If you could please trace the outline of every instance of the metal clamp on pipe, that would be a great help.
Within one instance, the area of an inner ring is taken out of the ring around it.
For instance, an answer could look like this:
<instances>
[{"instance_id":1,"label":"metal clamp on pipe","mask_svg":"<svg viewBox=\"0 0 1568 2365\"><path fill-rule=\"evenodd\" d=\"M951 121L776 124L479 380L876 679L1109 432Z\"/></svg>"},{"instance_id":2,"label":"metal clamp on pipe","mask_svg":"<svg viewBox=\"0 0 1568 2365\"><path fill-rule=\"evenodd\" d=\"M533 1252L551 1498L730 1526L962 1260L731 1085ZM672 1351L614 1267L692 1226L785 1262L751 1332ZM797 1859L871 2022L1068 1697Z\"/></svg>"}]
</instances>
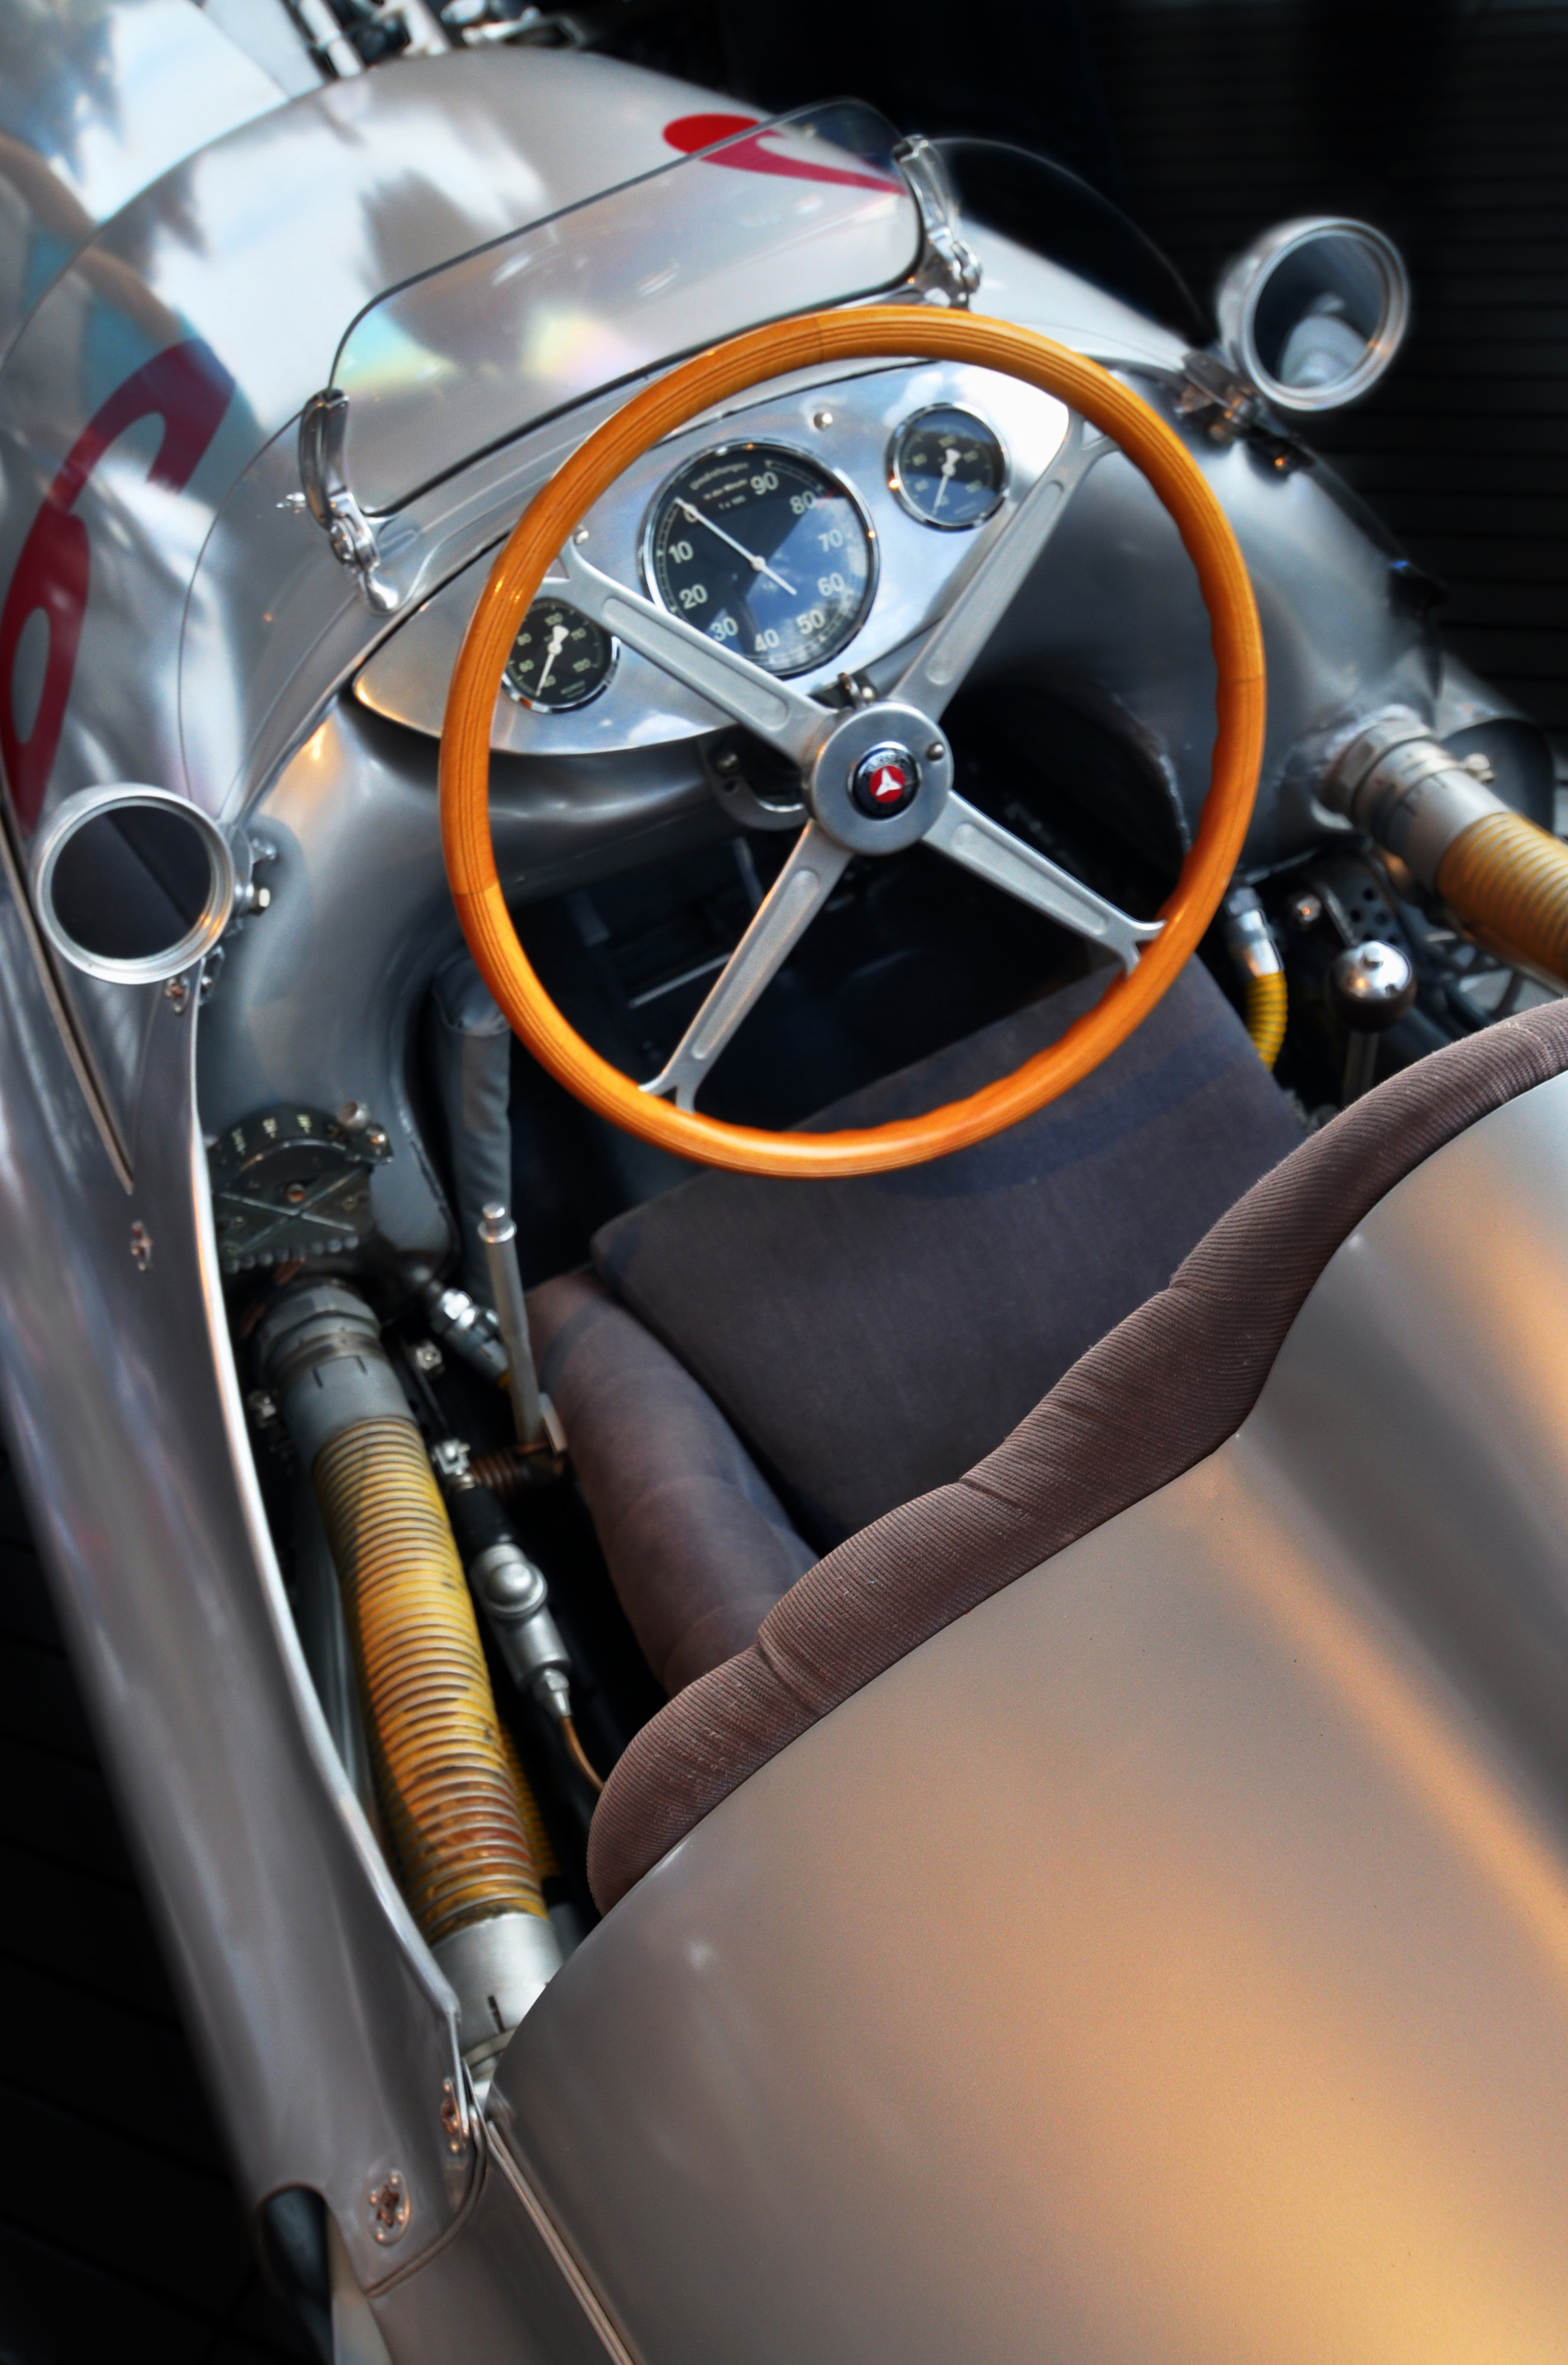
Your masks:
<instances>
[{"instance_id":1,"label":"metal clamp on pipe","mask_svg":"<svg viewBox=\"0 0 1568 2365\"><path fill-rule=\"evenodd\" d=\"M376 1790L396 1873L417 1922L458 1997L460 2048L481 2089L496 2056L562 1960L528 1836L532 1801L506 1744L451 1523L371 1310L353 1291L336 1284L304 1284L280 1294L255 1334L260 1376L274 1395L300 1463L311 1473L342 1588L364 1710Z\"/></svg>"},{"instance_id":2,"label":"metal clamp on pipe","mask_svg":"<svg viewBox=\"0 0 1568 2365\"><path fill-rule=\"evenodd\" d=\"M1282 959L1255 890L1240 883L1229 890L1222 908L1224 942L1244 980L1245 1020L1249 1034L1266 1068L1273 1069L1283 1042L1288 1018L1287 991Z\"/></svg>"},{"instance_id":3,"label":"metal clamp on pipe","mask_svg":"<svg viewBox=\"0 0 1568 2365\"><path fill-rule=\"evenodd\" d=\"M1568 846L1502 802L1409 709L1391 709L1361 730L1338 753L1320 788L1319 798L1404 862L1417 881L1440 896L1475 936L1507 958L1552 980L1568 981Z\"/></svg>"}]
</instances>

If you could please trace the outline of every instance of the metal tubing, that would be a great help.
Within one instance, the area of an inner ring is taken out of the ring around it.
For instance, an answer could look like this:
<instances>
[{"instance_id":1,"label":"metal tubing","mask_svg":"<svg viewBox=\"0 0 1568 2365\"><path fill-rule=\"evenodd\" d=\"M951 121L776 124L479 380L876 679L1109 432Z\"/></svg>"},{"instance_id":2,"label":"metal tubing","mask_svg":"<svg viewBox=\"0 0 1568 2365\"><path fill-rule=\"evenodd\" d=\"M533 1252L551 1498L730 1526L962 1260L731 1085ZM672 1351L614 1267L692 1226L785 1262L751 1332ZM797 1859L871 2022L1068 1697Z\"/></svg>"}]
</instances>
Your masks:
<instances>
[{"instance_id":1,"label":"metal tubing","mask_svg":"<svg viewBox=\"0 0 1568 2365\"><path fill-rule=\"evenodd\" d=\"M487 1203L477 1229L486 1250L495 1308L508 1356L510 1396L519 1441L525 1451L533 1451L547 1441L534 1365L516 1245L516 1226L504 1202Z\"/></svg>"}]
</instances>

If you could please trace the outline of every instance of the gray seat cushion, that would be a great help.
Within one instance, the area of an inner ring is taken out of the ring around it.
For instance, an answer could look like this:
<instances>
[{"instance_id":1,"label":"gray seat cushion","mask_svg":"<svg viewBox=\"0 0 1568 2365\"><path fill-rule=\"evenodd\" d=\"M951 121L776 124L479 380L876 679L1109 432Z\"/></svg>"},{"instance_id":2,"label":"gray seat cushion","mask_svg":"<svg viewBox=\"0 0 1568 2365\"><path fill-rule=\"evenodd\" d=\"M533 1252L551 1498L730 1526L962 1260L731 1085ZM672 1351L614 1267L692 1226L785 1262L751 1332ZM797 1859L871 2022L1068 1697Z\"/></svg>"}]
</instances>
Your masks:
<instances>
[{"instance_id":1,"label":"gray seat cushion","mask_svg":"<svg viewBox=\"0 0 1568 2365\"><path fill-rule=\"evenodd\" d=\"M751 1447L803 1535L823 1551L909 1496L958 1474L1002 1439L1085 1349L1158 1288L1227 1206L1300 1141L1300 1129L1227 1002L1195 961L1126 1044L1067 1096L992 1139L934 1163L879 1176L808 1182L711 1172L612 1221L593 1241L596 1266L616 1297L673 1351ZM1104 989L1103 972L826 1110L812 1129L874 1124L965 1096L1054 1042Z\"/></svg>"},{"instance_id":2,"label":"gray seat cushion","mask_svg":"<svg viewBox=\"0 0 1568 2365\"><path fill-rule=\"evenodd\" d=\"M930 1167L827 1183L707 1174L611 1223L594 1243L602 1278L551 1282L530 1301L543 1382L556 1403L619 1595L654 1672L672 1694L751 1642L765 1613L821 1552L898 1504L958 1474L997 1444L1086 1348L1156 1290L1222 1212L1300 1139L1297 1126L1224 997L1194 962L1127 1045L1062 1100L991 1140ZM823 1126L871 1123L963 1095L1052 1042L1104 986L1101 977L1040 1004L824 1112Z\"/></svg>"}]
</instances>

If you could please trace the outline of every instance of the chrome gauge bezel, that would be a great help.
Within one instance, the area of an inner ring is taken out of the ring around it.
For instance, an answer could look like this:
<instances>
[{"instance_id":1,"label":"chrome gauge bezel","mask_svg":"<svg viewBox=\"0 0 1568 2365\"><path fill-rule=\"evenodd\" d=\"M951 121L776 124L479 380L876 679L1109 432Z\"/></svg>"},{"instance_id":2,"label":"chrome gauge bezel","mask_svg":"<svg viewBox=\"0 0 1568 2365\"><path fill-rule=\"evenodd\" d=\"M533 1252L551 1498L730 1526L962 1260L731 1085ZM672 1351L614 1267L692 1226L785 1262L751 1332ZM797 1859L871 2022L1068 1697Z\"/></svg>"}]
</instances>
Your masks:
<instances>
[{"instance_id":1,"label":"chrome gauge bezel","mask_svg":"<svg viewBox=\"0 0 1568 2365\"><path fill-rule=\"evenodd\" d=\"M852 481L811 449L780 438L745 437L696 450L679 462L662 480L645 512L640 541L640 564L644 590L665 613L673 614L660 593L654 559L655 535L660 513L677 481L696 465L745 452L776 453L826 479L849 503L865 536L869 558L865 591L851 629L835 647L799 667L772 674L773 678L800 680L831 667L848 649L868 622L879 587L880 541L866 504Z\"/></svg>"},{"instance_id":2,"label":"chrome gauge bezel","mask_svg":"<svg viewBox=\"0 0 1568 2365\"><path fill-rule=\"evenodd\" d=\"M588 694L564 707L533 698L513 687L508 677L511 661L510 650L502 673L500 689L512 703L529 712L550 716L566 716L583 712L606 692L615 676L622 654L620 641L591 618L584 615L581 620L600 633L609 644L609 657L604 675ZM566 595L553 595L543 587L532 601L518 627L520 633L534 606L553 603L582 615Z\"/></svg>"},{"instance_id":3,"label":"chrome gauge bezel","mask_svg":"<svg viewBox=\"0 0 1568 2365\"><path fill-rule=\"evenodd\" d=\"M994 517L1006 499L1012 476L1012 457L1005 439L989 418L968 403L943 402L925 405L896 424L890 431L886 451L886 476L889 488L907 515L927 530L944 533L973 532ZM896 456L901 442L924 420L939 413L967 417L993 439L1002 459L1002 478L993 504L980 516L966 521L946 522L928 516L915 505L902 481Z\"/></svg>"}]
</instances>

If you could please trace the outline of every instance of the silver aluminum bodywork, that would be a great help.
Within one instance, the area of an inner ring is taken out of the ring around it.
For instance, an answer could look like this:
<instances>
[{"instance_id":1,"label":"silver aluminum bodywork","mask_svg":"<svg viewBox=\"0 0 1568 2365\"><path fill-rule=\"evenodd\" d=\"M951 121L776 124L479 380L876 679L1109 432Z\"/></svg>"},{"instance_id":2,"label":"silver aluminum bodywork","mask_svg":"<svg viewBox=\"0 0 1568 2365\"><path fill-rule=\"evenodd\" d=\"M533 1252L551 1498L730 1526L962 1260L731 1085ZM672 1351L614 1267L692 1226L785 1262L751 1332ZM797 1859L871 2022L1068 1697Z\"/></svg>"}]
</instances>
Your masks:
<instances>
[{"instance_id":1,"label":"silver aluminum bodywork","mask_svg":"<svg viewBox=\"0 0 1568 2365\"><path fill-rule=\"evenodd\" d=\"M950 1627L829 1716L711 1813L579 1948L513 2040L490 2108L646 2365L991 2361L1423 2359L1558 2354L1568 2336L1568 1772L1560 1705L1568 1649L1567 1082L1557 1081L1488 1117L1401 1183L1340 1249L1305 1305L1253 1413L1220 1452Z\"/></svg>"},{"instance_id":2,"label":"silver aluminum bodywork","mask_svg":"<svg viewBox=\"0 0 1568 2365\"><path fill-rule=\"evenodd\" d=\"M406 1025L455 936L438 855L433 757L441 678L487 554L616 393L599 393L447 475L376 525L396 609L376 611L303 506L295 429L357 314L399 283L671 161L664 125L711 98L599 60L535 53L419 60L290 98L182 0L114 0L59 68L67 94L153 19L186 36L198 106L111 83L120 131L74 156L54 98L11 132L80 206L74 231L34 287L18 264L0 382L0 584L11 585L41 511L95 420L104 443L73 498L92 570L52 762L31 761L50 644L20 643L1 689L19 844L71 792L118 779L166 788L272 846L272 910L233 935L210 1000L98 984L47 965L15 870L0 876L0 1369L8 1428L79 1671L250 2201L298 2182L321 2191L397 2356L527 2357L781 2355L885 2356L917 2290L961 2354L980 2345L953 2313L963 2280L1006 2356L1006 2276L989 2287L946 2230L973 2130L957 2110L907 2172L904 2293L881 2309L893 2153L942 2086L906 2093L912 2121L868 2101L831 2160L790 2015L812 2001L811 2059L909 1930L910 1901L850 1880L879 1833L908 1829L913 1791L873 1762L974 1664L999 1699L1024 1699L1019 1639L1076 1580L1032 1580L910 1662L753 1783L595 1934L527 2022L503 2074L510 2139L549 2204L476 2135L455 2150L441 2108L454 2068L451 1997L389 1882L308 1678L262 1515L219 1294L201 1138L270 1100L369 1103L398 1147L375 1181L379 1227L411 1272L441 1263L451 1232L402 1077ZM1391 596L1388 554L1316 470L1281 476L1248 448L1194 442L1253 567L1269 648L1270 736L1253 852L1282 856L1324 825L1311 804L1318 744L1355 714L1395 701L1433 718L1440 689L1437 646ZM1130 469L1098 466L989 655L990 675L1058 687L1132 734L1190 825L1201 801L1213 712L1205 626L1174 534ZM662 683L659 707L498 719L495 825L503 874L520 899L727 830L700 766L710 716ZM1030 1737L1047 1695L1040 1671L1006 1738L1018 1821L969 1815L946 1854L973 1889L924 1889L918 1937L881 1990L969 2058L962 1980L1009 1910L1006 1849L1042 1844L1072 1770ZM1097 354L1170 409L1180 342L1069 273L977 228L984 307ZM1156 2348L1215 2327L1180 2282L1152 2168L1128 2198L1087 2176L1074 2207L1145 2246L1099 2292L1142 2292ZM900 383L919 408L946 375L868 371L828 399L818 383L771 389L677 441L757 426L813 435L808 414L841 404L869 476ZM904 645L962 554L958 537L915 535L880 478L858 484L885 543L870 666ZM1215 1879L1243 1898L1247 1837L1280 1764L1266 1714L1244 1747L1246 1655L1238 1642L1231 1821L1215 1811ZM1550 2034L1548 2009L1495 1933L1484 1864L1466 1857L1441 1907L1518 1995L1519 2029ZM1084 1692L1063 1708L1147 1745L1126 1666L1081 1636ZM186 374L197 424L116 400L171 350L196 342L233 385ZM633 572L643 510L672 452L607 499L589 531ZM1329 1843L1298 1791L1281 1802L1277 1904ZM1394 1780L1371 1745L1337 1767L1348 1821L1396 1813ZM1195 1586L1219 1464L1182 1483ZM1085 2357L1123 2352L1085 2299L1059 2342ZM395 2171L409 2206L395 2244L378 2242L370 2199ZM1154 1829L1126 1833L1123 1868L1163 1895ZM1172 1718L1202 1691L1193 1628L1171 1668ZM951 1802L1000 1743L939 1753ZM1387 1844L1411 1883L1437 1844L1406 1821ZM747 2291L725 2283L721 2225L762 2261ZM1050 431L1039 406L1005 437L1022 468ZM1371 1892L1342 1866L1333 1909L1361 1930ZM1128 1631L1175 1596L1126 1576ZM1527 2162L1545 2193L1557 2156L1533 2116ZM1241 1503L1259 1445L1220 1458ZM1308 1932L1287 1917L1271 1927L1314 1967ZM1211 1575L1220 1624L1243 1612Z\"/></svg>"}]
</instances>

